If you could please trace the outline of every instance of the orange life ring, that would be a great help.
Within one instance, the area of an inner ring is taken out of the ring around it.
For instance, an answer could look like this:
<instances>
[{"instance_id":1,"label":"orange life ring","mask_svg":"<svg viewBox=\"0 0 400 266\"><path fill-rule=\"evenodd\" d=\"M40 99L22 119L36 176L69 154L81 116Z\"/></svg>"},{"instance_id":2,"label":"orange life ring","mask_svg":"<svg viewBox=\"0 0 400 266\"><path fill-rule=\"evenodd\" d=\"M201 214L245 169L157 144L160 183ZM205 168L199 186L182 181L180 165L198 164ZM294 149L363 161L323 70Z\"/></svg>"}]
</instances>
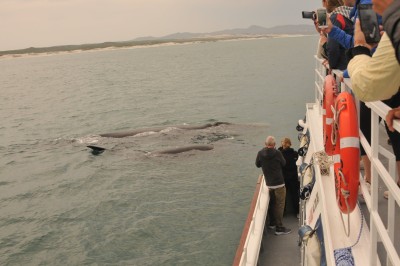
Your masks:
<instances>
[{"instance_id":1,"label":"orange life ring","mask_svg":"<svg viewBox=\"0 0 400 266\"><path fill-rule=\"evenodd\" d=\"M336 96L334 92L334 88L336 87L336 81L332 75L327 75L324 82L323 104L322 108L323 116L323 139L324 143L325 151L327 155L332 156L335 148L332 142L332 138L333 118L333 109L335 102Z\"/></svg>"},{"instance_id":2,"label":"orange life ring","mask_svg":"<svg viewBox=\"0 0 400 266\"><path fill-rule=\"evenodd\" d=\"M356 108L353 96L348 92L343 92L338 95L335 103L336 115L336 120L334 125L336 145L334 155L334 169L335 177L336 199L341 212L347 214L351 213L356 206L358 194L359 182L360 155L359 150L359 140L358 117Z\"/></svg>"}]
</instances>

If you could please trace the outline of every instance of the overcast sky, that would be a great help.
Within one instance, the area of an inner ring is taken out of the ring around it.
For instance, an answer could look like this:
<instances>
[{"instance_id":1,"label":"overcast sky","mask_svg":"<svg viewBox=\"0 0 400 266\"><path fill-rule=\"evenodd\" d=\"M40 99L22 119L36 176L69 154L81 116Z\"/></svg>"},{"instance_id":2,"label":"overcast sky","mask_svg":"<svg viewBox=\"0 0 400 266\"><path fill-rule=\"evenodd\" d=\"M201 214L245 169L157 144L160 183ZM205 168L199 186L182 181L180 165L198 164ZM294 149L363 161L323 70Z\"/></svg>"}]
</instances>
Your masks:
<instances>
[{"instance_id":1,"label":"overcast sky","mask_svg":"<svg viewBox=\"0 0 400 266\"><path fill-rule=\"evenodd\" d=\"M308 1L296 0L287 1L283 0L0 0L0 50L18 49L30 47L40 47L69 44L95 43L109 41L122 41L131 40L138 37L149 36L158 37L178 32L208 32L236 28L246 28L252 25L270 27L278 25L299 24L311 23L311 21L301 19L301 10L314 10L321 5L321 1L313 0Z\"/></svg>"}]
</instances>

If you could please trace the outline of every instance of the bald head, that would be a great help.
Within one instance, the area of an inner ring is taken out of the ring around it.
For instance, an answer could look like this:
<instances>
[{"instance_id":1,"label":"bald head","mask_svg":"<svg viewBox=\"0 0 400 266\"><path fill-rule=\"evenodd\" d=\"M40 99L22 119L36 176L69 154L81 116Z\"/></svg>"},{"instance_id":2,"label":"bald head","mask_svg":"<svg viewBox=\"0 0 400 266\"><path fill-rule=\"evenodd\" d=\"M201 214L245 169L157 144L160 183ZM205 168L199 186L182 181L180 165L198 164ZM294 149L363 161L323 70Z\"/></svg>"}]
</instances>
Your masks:
<instances>
[{"instance_id":1,"label":"bald head","mask_svg":"<svg viewBox=\"0 0 400 266\"><path fill-rule=\"evenodd\" d=\"M276 143L275 138L272 136L268 136L265 141L265 146L271 148L275 147Z\"/></svg>"}]
</instances>

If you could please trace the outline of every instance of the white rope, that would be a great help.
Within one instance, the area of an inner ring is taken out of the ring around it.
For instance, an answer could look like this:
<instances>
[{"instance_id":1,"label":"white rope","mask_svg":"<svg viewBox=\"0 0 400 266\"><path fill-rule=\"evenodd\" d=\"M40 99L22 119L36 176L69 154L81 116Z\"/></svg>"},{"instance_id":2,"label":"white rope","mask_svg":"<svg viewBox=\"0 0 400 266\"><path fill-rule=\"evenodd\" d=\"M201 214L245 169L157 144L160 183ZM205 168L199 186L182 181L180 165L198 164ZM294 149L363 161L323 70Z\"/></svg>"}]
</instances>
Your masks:
<instances>
[{"instance_id":1,"label":"white rope","mask_svg":"<svg viewBox=\"0 0 400 266\"><path fill-rule=\"evenodd\" d=\"M327 155L324 150L320 150L322 151L315 152L312 157L312 161L309 163L318 164L319 166L321 175L329 175L330 171L330 167L333 163L333 162L330 156Z\"/></svg>"},{"instance_id":2,"label":"white rope","mask_svg":"<svg viewBox=\"0 0 400 266\"><path fill-rule=\"evenodd\" d=\"M348 218L347 221L348 221L347 226L347 231L346 228L345 223L344 221L342 212L340 212L342 224L345 231L347 237L349 237L350 233L350 209L348 201L349 195L350 197L350 193L348 190L344 190L343 188L340 189L341 195L344 198L347 209L348 216L346 217ZM347 187L348 185L346 181L343 173L341 168L338 169L338 174L345 185Z\"/></svg>"},{"instance_id":3,"label":"white rope","mask_svg":"<svg viewBox=\"0 0 400 266\"><path fill-rule=\"evenodd\" d=\"M331 139L332 145L336 145L337 140L339 132L339 118L341 113L344 109L346 104L344 103L344 104L338 111L337 109L339 101L338 100L335 105L335 107L332 111L334 112L334 116L333 121L334 119L333 125L334 123L331 133ZM341 98L340 102L345 102L345 100Z\"/></svg>"}]
</instances>

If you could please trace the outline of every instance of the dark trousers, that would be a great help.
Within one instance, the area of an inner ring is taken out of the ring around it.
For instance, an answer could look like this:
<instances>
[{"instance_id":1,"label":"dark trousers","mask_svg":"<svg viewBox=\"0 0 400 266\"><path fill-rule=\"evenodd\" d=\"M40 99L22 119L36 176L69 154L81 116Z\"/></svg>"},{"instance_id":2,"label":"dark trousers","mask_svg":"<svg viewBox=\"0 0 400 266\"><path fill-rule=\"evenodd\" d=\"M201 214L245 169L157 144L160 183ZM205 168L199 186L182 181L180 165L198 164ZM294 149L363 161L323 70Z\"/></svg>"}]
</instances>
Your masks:
<instances>
[{"instance_id":1,"label":"dark trousers","mask_svg":"<svg viewBox=\"0 0 400 266\"><path fill-rule=\"evenodd\" d=\"M283 215L285 206L286 192L286 187L284 186L279 188L273 189L269 189L270 199L268 211L269 221L270 221L270 225L275 225L278 227L283 227Z\"/></svg>"},{"instance_id":2,"label":"dark trousers","mask_svg":"<svg viewBox=\"0 0 400 266\"><path fill-rule=\"evenodd\" d=\"M292 206L290 206L293 210L294 211L294 215L297 215L299 212L299 197L300 183L297 179L297 175L295 176L293 176L289 179L285 179L285 184L287 192L285 193L289 194L289 198L290 200L291 201L287 202L286 201L285 210L289 207L286 205L290 204Z\"/></svg>"},{"instance_id":3,"label":"dark trousers","mask_svg":"<svg viewBox=\"0 0 400 266\"><path fill-rule=\"evenodd\" d=\"M369 144L371 143L371 111L364 103L360 101L360 128ZM400 161L400 133L396 131L392 132L388 130L386 123L385 124L386 130L389 138L392 144L393 151L396 158L396 161ZM400 92L398 92L389 99L382 101L390 107L394 108L400 106ZM361 156L366 154L362 146L360 146Z\"/></svg>"}]
</instances>

